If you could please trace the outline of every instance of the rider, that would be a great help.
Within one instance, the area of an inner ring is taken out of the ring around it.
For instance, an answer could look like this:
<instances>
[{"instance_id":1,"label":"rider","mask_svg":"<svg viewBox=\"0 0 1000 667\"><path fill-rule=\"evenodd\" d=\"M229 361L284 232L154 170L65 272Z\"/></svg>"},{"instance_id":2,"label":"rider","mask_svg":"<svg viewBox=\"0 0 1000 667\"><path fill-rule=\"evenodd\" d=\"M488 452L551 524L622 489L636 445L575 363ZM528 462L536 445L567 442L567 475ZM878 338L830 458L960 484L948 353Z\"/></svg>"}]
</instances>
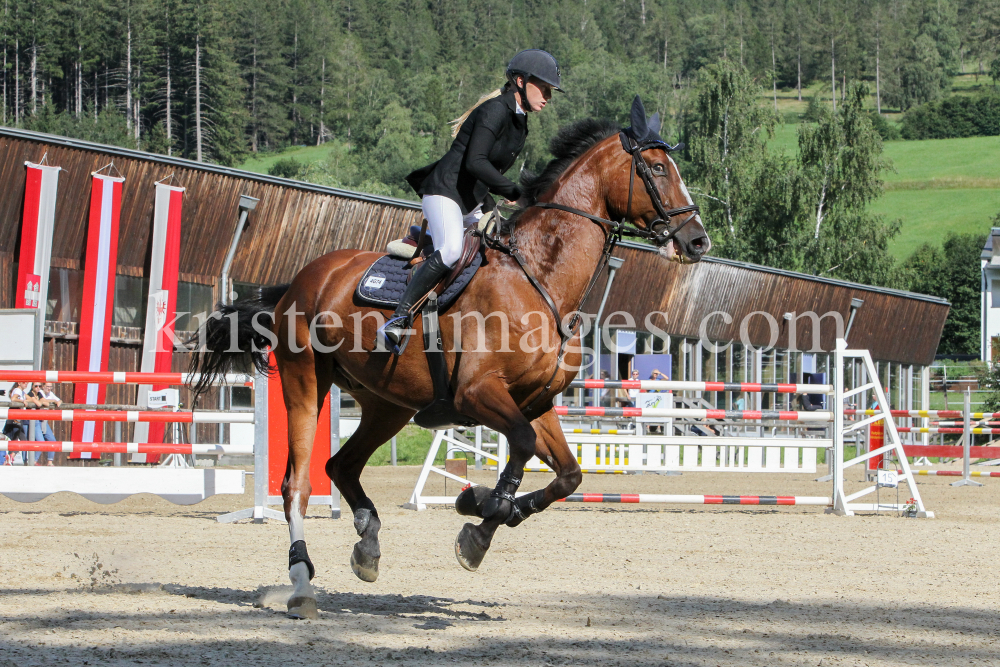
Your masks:
<instances>
[{"instance_id":1,"label":"rider","mask_svg":"<svg viewBox=\"0 0 1000 667\"><path fill-rule=\"evenodd\" d=\"M406 180L422 198L422 207L435 252L419 265L411 279L394 313L382 330L391 348L397 350L409 323L409 311L454 265L461 257L464 228L477 223L484 213L495 206L489 192L500 195L511 204L521 198L521 188L503 175L514 163L523 147L527 133L526 113L541 111L551 97L552 89L560 90L560 70L555 58L543 50L531 49L519 52L511 60L506 70L507 82L504 87L484 96L468 111L455 122L453 144L443 158L408 175Z\"/></svg>"}]
</instances>

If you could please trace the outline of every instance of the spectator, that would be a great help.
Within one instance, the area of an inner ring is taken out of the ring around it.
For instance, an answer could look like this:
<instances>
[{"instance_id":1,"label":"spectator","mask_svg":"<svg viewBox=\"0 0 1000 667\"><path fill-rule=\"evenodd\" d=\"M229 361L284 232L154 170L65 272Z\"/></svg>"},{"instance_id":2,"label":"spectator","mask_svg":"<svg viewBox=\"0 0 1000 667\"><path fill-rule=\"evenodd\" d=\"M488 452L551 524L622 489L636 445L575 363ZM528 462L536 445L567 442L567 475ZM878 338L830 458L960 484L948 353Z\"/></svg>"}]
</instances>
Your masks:
<instances>
[{"instance_id":1,"label":"spectator","mask_svg":"<svg viewBox=\"0 0 1000 667\"><path fill-rule=\"evenodd\" d=\"M744 396L742 392L738 392L736 396L734 403L734 410L743 411L746 409L746 401Z\"/></svg>"},{"instance_id":2,"label":"spectator","mask_svg":"<svg viewBox=\"0 0 1000 667\"><path fill-rule=\"evenodd\" d=\"M657 369L653 369L648 379L655 381L666 381L669 379ZM662 393L664 390L648 390L654 393Z\"/></svg>"},{"instance_id":3,"label":"spectator","mask_svg":"<svg viewBox=\"0 0 1000 667\"><path fill-rule=\"evenodd\" d=\"M53 383L45 383L43 386L36 385L34 395L42 404L46 409L55 409L60 407L62 403L61 399L53 392ZM47 421L41 420L35 422L35 437L37 441L42 441L55 442L56 440L51 426ZM47 459L47 465L52 466L54 465L55 452L49 451ZM35 463L37 465L42 452L36 452Z\"/></svg>"},{"instance_id":4,"label":"spectator","mask_svg":"<svg viewBox=\"0 0 1000 667\"><path fill-rule=\"evenodd\" d=\"M601 391L600 398L600 403L601 407L612 407L612 398L611 389L606 388ZM600 374L600 379L605 382L610 380L608 371L602 370Z\"/></svg>"},{"instance_id":5,"label":"spectator","mask_svg":"<svg viewBox=\"0 0 1000 667\"><path fill-rule=\"evenodd\" d=\"M635 407L638 403L638 399L639 393L643 390L637 389L629 389L628 392L629 400L630 404L629 407ZM639 372L638 370L632 370L630 379L633 381L640 381Z\"/></svg>"},{"instance_id":6,"label":"spectator","mask_svg":"<svg viewBox=\"0 0 1000 667\"><path fill-rule=\"evenodd\" d=\"M28 409L41 407L41 402L31 394L31 382L18 382L15 387L11 390L10 397L12 403L17 402L21 405L14 405L15 409ZM17 440L24 441L29 439L30 435L29 424L29 420L22 420L19 422L13 422L20 426L16 435L7 434L11 440ZM7 459L4 463L11 466L16 458L16 453L8 453ZM22 461L26 462L28 458L27 453L22 453Z\"/></svg>"}]
</instances>

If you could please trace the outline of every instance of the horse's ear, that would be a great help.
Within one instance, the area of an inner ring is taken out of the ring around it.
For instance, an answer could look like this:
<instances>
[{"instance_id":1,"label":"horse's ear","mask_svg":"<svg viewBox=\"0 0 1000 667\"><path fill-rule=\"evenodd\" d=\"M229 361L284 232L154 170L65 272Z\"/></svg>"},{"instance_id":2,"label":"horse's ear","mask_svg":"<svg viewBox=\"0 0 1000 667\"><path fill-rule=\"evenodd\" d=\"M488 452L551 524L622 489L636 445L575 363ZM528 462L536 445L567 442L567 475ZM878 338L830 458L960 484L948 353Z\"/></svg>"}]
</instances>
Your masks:
<instances>
[{"instance_id":1,"label":"horse's ear","mask_svg":"<svg viewBox=\"0 0 1000 667\"><path fill-rule=\"evenodd\" d=\"M654 134L658 134L660 130L661 126L661 122L658 111L649 118L647 123L648 127L650 133Z\"/></svg>"},{"instance_id":2,"label":"horse's ear","mask_svg":"<svg viewBox=\"0 0 1000 667\"><path fill-rule=\"evenodd\" d=\"M631 128L633 137L637 142L642 143L648 133L649 129L647 124L645 110L640 98L637 94L633 101L631 109Z\"/></svg>"}]
</instances>

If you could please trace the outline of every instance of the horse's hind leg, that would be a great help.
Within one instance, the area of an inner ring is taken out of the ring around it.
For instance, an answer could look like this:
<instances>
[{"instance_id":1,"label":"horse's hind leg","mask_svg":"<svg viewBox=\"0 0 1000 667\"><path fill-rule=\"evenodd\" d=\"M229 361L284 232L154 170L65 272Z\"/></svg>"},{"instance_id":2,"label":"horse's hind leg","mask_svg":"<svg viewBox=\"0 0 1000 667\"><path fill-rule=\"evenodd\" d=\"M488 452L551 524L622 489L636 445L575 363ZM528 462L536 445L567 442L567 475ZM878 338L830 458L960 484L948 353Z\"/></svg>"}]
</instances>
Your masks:
<instances>
[{"instance_id":1,"label":"horse's hind leg","mask_svg":"<svg viewBox=\"0 0 1000 667\"><path fill-rule=\"evenodd\" d=\"M381 524L374 504L366 495L360 483L360 476L370 456L383 444L402 429L414 414L413 410L408 410L368 392L359 392L352 395L361 407L361 419L357 430L337 453L326 463L326 472L352 509L355 528L361 540L355 544L351 557L351 568L362 581L372 582L377 579L380 554L378 534Z\"/></svg>"},{"instance_id":2,"label":"horse's hind leg","mask_svg":"<svg viewBox=\"0 0 1000 667\"><path fill-rule=\"evenodd\" d=\"M294 590L287 603L288 615L296 618L318 618L315 592L311 584L315 569L308 555L304 538L304 519L311 493L310 464L318 416L331 381L317 372L311 354L302 353L291 357L278 359L285 405L288 415L288 458L285 476L282 485L282 493L291 546L289 552L289 576Z\"/></svg>"}]
</instances>

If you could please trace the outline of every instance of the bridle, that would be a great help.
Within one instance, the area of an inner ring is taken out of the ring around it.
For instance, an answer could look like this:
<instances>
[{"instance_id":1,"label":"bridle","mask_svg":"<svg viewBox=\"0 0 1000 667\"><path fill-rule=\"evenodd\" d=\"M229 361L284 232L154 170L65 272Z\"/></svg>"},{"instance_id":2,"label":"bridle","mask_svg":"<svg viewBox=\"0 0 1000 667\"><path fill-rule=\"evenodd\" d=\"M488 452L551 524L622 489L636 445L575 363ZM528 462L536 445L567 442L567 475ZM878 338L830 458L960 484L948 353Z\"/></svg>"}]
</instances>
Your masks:
<instances>
[{"instance_id":1,"label":"bridle","mask_svg":"<svg viewBox=\"0 0 1000 667\"><path fill-rule=\"evenodd\" d=\"M671 209L665 209L651 169L642 157L644 151L656 148L663 149L667 154L685 147L682 143L672 146L657 138L640 143L633 138L630 129L619 131L619 137L622 147L632 157L632 167L630 171L628 203L625 215L620 221L609 220L569 206L548 202L537 202L526 207L560 210L574 214L608 227L606 233L610 237L615 237L615 244L624 236L641 238L649 240L660 247L675 238L676 234L696 216L700 210L698 206L693 204ZM657 216L644 230L630 225L635 176L637 172L642 180ZM670 220L685 213L691 214L670 230Z\"/></svg>"},{"instance_id":2,"label":"bridle","mask_svg":"<svg viewBox=\"0 0 1000 667\"><path fill-rule=\"evenodd\" d=\"M557 307L545 288L536 278L518 249L513 230L509 233L509 243L503 243L498 237L500 225L493 225L494 234L483 233L482 237L486 246L512 256L518 263L528 279L544 299L553 313L561 341L555 368L546 386L522 412L528 412L548 393L560 367L568 342L574 336L581 321L579 310L586 301L608 263L615 247L623 236L642 238L652 241L656 246L662 246L671 241L681 229L694 219L700 210L696 204L665 210L651 169L642 157L643 151L659 148L668 153L684 148L682 143L671 146L657 137L640 143L629 128L618 132L622 147L631 157L628 204L625 216L619 221L610 220L570 206L549 202L536 202L522 209L537 208L564 211L590 220L600 226L606 235L601 259L568 325L564 327ZM636 172L640 176L657 216L644 230L630 224L634 185L634 179ZM684 220L670 229L671 218L690 213Z\"/></svg>"}]
</instances>

